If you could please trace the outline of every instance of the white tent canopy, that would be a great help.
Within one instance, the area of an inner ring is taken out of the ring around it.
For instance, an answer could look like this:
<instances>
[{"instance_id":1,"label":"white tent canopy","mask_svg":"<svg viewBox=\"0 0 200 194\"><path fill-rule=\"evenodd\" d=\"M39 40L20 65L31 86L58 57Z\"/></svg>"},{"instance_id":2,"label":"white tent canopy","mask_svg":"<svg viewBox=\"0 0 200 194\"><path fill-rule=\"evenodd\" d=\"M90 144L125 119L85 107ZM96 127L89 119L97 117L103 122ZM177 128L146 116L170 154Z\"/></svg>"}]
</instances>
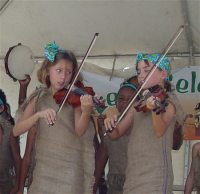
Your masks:
<instances>
[{"instance_id":1,"label":"white tent canopy","mask_svg":"<svg viewBox=\"0 0 200 194\"><path fill-rule=\"evenodd\" d=\"M99 57L103 55L120 55L135 54L140 51L147 52L161 52L177 30L181 24L188 24L187 28L174 45L170 51L171 55L180 57L189 56L191 51L194 56L199 56L200 50L200 0L104 0L36 0L15 0L9 1L3 0L1 4L2 8L0 14L0 58L3 59L9 47L15 45L19 42L30 47L34 54L35 58L39 58L43 56L43 46L47 43L55 40L61 47L73 50L77 56L83 56L86 51L93 36L97 31L100 34L90 55ZM175 62L176 67L188 66L188 58L184 58L184 60ZM195 64L199 63L194 60Z\"/></svg>"}]
</instances>

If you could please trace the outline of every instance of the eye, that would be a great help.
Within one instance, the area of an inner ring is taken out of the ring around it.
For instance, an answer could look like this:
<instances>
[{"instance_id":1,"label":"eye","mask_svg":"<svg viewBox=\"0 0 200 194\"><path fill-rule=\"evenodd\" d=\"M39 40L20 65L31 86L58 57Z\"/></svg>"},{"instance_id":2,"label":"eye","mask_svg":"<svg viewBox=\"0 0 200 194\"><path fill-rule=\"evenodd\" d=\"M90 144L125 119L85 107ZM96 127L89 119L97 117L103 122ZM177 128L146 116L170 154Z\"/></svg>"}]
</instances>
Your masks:
<instances>
[{"instance_id":1,"label":"eye","mask_svg":"<svg viewBox=\"0 0 200 194\"><path fill-rule=\"evenodd\" d=\"M122 100L124 98L122 96L118 95L117 98L117 100Z\"/></svg>"},{"instance_id":2,"label":"eye","mask_svg":"<svg viewBox=\"0 0 200 194\"><path fill-rule=\"evenodd\" d=\"M128 100L124 97L122 96L121 95L118 99L119 102L124 102Z\"/></svg>"},{"instance_id":3,"label":"eye","mask_svg":"<svg viewBox=\"0 0 200 194\"><path fill-rule=\"evenodd\" d=\"M146 69L145 72L150 72L150 69Z\"/></svg>"},{"instance_id":4,"label":"eye","mask_svg":"<svg viewBox=\"0 0 200 194\"><path fill-rule=\"evenodd\" d=\"M55 70L58 72L59 74L62 70L59 68Z\"/></svg>"},{"instance_id":5,"label":"eye","mask_svg":"<svg viewBox=\"0 0 200 194\"><path fill-rule=\"evenodd\" d=\"M72 74L72 71L67 70L66 73L67 74L69 75Z\"/></svg>"}]
</instances>

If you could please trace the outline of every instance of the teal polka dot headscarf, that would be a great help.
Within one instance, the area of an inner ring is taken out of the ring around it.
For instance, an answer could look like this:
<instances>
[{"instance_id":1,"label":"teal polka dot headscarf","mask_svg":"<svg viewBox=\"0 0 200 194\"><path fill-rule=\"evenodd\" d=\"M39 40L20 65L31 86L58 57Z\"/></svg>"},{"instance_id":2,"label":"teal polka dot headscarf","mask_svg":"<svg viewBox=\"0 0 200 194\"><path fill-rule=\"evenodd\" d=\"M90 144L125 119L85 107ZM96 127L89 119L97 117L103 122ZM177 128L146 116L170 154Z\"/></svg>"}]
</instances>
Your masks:
<instances>
[{"instance_id":1,"label":"teal polka dot headscarf","mask_svg":"<svg viewBox=\"0 0 200 194\"><path fill-rule=\"evenodd\" d=\"M161 56L161 54L150 54L138 53L136 59L136 64L137 64L141 61L146 60L154 64L155 66L156 64L160 58ZM169 80L169 77L171 73L170 62L168 58L166 57L164 57L161 62L160 62L158 66L161 70L166 71L167 71L168 75L167 80Z\"/></svg>"},{"instance_id":2,"label":"teal polka dot headscarf","mask_svg":"<svg viewBox=\"0 0 200 194\"><path fill-rule=\"evenodd\" d=\"M56 41L52 42L46 45L45 47L44 54L47 59L51 62L54 62L55 60L56 54L60 52L64 53L67 51L59 48L59 46L54 42Z\"/></svg>"}]
</instances>

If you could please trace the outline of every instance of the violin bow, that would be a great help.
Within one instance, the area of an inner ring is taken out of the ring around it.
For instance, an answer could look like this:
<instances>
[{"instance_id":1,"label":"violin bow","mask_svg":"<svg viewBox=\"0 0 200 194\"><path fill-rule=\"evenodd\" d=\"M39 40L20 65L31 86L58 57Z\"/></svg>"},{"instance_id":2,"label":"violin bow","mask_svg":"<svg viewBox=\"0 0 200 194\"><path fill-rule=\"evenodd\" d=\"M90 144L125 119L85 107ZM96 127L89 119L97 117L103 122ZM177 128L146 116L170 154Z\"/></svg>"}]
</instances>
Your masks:
<instances>
[{"instance_id":1,"label":"violin bow","mask_svg":"<svg viewBox=\"0 0 200 194\"><path fill-rule=\"evenodd\" d=\"M118 118L116 122L115 126L117 126L129 109L135 101L144 87L145 85L151 77L152 75L158 67L161 62L167 54L180 35L183 31L185 27L185 25L181 25L178 29L176 33L174 34L172 38L162 52L161 56L160 56L155 65L148 74L141 86L139 86L138 90L137 88L137 92L130 101L126 107L122 112ZM109 131L108 129L104 134L105 137Z\"/></svg>"},{"instance_id":2,"label":"violin bow","mask_svg":"<svg viewBox=\"0 0 200 194\"><path fill-rule=\"evenodd\" d=\"M87 59L88 56L97 38L99 34L100 33L95 33L95 34L92 40L86 53L83 59L82 60L77 72L72 81L68 90L65 95L64 99L63 100L59 106L58 110L56 111L57 115L61 110L67 99L69 95L72 90L75 83L81 71L86 59Z\"/></svg>"}]
</instances>

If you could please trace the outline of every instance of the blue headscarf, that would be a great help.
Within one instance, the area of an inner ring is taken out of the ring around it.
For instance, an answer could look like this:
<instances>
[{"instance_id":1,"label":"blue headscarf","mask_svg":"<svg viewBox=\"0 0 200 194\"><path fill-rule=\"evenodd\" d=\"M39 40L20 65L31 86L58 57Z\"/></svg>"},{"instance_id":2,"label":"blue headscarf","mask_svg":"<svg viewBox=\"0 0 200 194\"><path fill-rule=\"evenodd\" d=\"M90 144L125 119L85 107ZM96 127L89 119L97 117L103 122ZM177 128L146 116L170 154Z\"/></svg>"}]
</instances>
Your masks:
<instances>
[{"instance_id":1,"label":"blue headscarf","mask_svg":"<svg viewBox=\"0 0 200 194\"><path fill-rule=\"evenodd\" d=\"M137 90L137 86L134 84L130 82L126 81L122 82L120 85L120 89L123 88L128 87L134 90L135 92Z\"/></svg>"},{"instance_id":2,"label":"blue headscarf","mask_svg":"<svg viewBox=\"0 0 200 194\"><path fill-rule=\"evenodd\" d=\"M50 62L54 62L55 61L55 57L57 53L61 52L65 53L63 52L67 52L64 50L59 48L59 47L55 42L54 40L54 42L47 44L44 49L45 49L44 52L45 56Z\"/></svg>"},{"instance_id":3,"label":"blue headscarf","mask_svg":"<svg viewBox=\"0 0 200 194\"><path fill-rule=\"evenodd\" d=\"M136 64L140 62L141 61L146 60L150 62L155 65L156 65L156 64L159 60L161 56L161 54L150 54L138 53L136 59ZM170 62L168 58L166 57L164 57L161 62L160 62L158 66L161 70L166 71L167 71L168 75L167 80L169 80L169 77L171 73Z\"/></svg>"}]
</instances>

